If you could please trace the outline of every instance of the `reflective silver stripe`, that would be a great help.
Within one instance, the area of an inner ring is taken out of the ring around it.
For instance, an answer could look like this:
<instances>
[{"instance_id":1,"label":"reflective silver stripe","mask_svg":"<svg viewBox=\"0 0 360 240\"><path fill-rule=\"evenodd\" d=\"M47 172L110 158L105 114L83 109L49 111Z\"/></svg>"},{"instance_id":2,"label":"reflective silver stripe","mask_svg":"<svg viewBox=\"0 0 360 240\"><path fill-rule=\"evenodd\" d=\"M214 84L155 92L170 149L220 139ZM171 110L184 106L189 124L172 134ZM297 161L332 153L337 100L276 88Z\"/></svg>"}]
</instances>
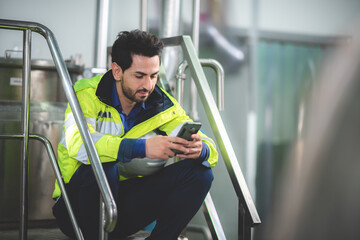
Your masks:
<instances>
[{"instance_id":1,"label":"reflective silver stripe","mask_svg":"<svg viewBox=\"0 0 360 240\"><path fill-rule=\"evenodd\" d=\"M201 139L204 140L208 141L209 142L213 145L215 146L215 144L213 140L209 138L205 137L202 136Z\"/></svg>"},{"instance_id":2,"label":"reflective silver stripe","mask_svg":"<svg viewBox=\"0 0 360 240\"><path fill-rule=\"evenodd\" d=\"M97 125L96 131L107 134L117 135L121 135L123 134L123 130L122 125L120 122L116 123L112 121L104 121L98 120Z\"/></svg>"},{"instance_id":3,"label":"reflective silver stripe","mask_svg":"<svg viewBox=\"0 0 360 240\"><path fill-rule=\"evenodd\" d=\"M85 164L87 164L87 160L88 156L87 155L86 150L83 143L82 143L79 149L78 153L76 157L77 160ZM105 135L97 132L94 133L91 133L91 136L93 140L94 144L96 144L99 139Z\"/></svg>"},{"instance_id":4,"label":"reflective silver stripe","mask_svg":"<svg viewBox=\"0 0 360 240\"><path fill-rule=\"evenodd\" d=\"M65 140L65 134L63 130L61 140L60 139L60 144L61 144L67 149L66 143Z\"/></svg>"},{"instance_id":5,"label":"reflective silver stripe","mask_svg":"<svg viewBox=\"0 0 360 240\"><path fill-rule=\"evenodd\" d=\"M208 167L209 168L210 167L210 163L206 160L207 161L203 161L202 164L204 166Z\"/></svg>"},{"instance_id":6,"label":"reflective silver stripe","mask_svg":"<svg viewBox=\"0 0 360 240\"><path fill-rule=\"evenodd\" d=\"M76 124L75 117L74 119L73 113L69 113L67 119L64 124L65 128L65 131L70 127ZM86 122L92 125L93 128L96 129L95 126L95 119L93 118L86 118Z\"/></svg>"},{"instance_id":7,"label":"reflective silver stripe","mask_svg":"<svg viewBox=\"0 0 360 240\"><path fill-rule=\"evenodd\" d=\"M65 128L65 131L70 127L74 125L75 124L76 124L75 120L72 113L69 113L69 114L64 124Z\"/></svg>"},{"instance_id":8,"label":"reflective silver stripe","mask_svg":"<svg viewBox=\"0 0 360 240\"><path fill-rule=\"evenodd\" d=\"M85 118L87 123L88 123L94 128L92 129L96 129L96 120L93 118L87 118L89 117Z\"/></svg>"}]
</instances>

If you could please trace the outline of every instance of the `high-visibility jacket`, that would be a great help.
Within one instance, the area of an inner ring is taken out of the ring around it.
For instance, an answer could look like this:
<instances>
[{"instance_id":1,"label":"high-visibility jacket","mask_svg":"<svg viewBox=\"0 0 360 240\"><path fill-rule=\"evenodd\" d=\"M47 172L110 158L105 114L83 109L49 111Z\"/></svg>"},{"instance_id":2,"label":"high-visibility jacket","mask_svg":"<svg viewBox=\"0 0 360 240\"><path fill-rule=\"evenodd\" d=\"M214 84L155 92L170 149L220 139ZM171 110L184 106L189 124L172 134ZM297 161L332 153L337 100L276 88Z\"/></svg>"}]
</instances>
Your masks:
<instances>
[{"instance_id":1,"label":"high-visibility jacket","mask_svg":"<svg viewBox=\"0 0 360 240\"><path fill-rule=\"evenodd\" d=\"M90 79L83 79L75 83L74 88L93 141L100 159L102 163L116 161L118 156L118 152L121 141L125 138L137 139L155 130L168 135L177 127L185 122L193 121L186 114L184 110L176 100L157 85L145 103L153 106L143 114L129 131L125 133L122 121L119 113L112 105L112 89L114 79L111 70L104 74ZM62 174L64 182L68 183L79 166L90 163L72 111L71 111L69 104L66 110L62 138L58 145L58 164ZM217 163L218 155L214 142L204 134L199 131L203 142L209 147L209 158L202 164L212 168ZM60 196L61 192L57 182L53 194L54 198Z\"/></svg>"}]
</instances>

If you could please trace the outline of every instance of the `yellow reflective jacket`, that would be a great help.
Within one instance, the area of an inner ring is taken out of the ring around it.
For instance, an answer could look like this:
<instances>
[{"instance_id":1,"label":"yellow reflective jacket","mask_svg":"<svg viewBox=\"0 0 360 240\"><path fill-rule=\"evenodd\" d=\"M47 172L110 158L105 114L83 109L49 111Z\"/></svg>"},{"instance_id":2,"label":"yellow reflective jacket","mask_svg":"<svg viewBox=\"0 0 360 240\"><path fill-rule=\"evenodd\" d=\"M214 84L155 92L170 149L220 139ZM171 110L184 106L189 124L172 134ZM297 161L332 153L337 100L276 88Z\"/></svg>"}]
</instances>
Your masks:
<instances>
[{"instance_id":1,"label":"yellow reflective jacket","mask_svg":"<svg viewBox=\"0 0 360 240\"><path fill-rule=\"evenodd\" d=\"M90 79L83 79L75 83L74 88L92 138L101 161L102 163L116 161L118 156L118 151L121 141L125 138L130 138L134 139L139 138L154 130L159 130L168 135L178 126L185 122L193 121L187 115L178 102L166 92L157 86L146 101L146 104L153 104L152 108L140 117L132 128L124 134L124 130L120 115L116 109L112 106L111 93L114 79L110 70L106 74L97 76ZM58 146L58 164L63 177L64 183L68 183L78 167L82 164L90 164L86 151L72 112L69 105L66 110L62 138ZM203 141L209 148L209 156L206 162L202 163L206 166L213 167L217 162L218 158L215 143L204 134L199 131ZM54 198L60 196L61 192L57 182L53 194Z\"/></svg>"}]
</instances>

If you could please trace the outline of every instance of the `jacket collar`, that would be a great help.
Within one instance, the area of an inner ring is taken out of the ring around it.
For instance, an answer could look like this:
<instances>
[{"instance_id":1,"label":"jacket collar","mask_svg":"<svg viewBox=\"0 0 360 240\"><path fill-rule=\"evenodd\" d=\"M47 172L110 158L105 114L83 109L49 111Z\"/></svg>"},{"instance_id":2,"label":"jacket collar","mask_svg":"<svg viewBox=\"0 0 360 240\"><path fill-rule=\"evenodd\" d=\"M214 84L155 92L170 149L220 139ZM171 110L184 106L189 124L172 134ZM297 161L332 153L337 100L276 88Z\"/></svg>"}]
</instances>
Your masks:
<instances>
[{"instance_id":1,"label":"jacket collar","mask_svg":"<svg viewBox=\"0 0 360 240\"><path fill-rule=\"evenodd\" d=\"M101 101L108 105L112 106L112 89L113 81L115 81L114 77L113 76L111 68L110 70L105 73L102 77L97 87L96 94L96 95L100 101Z\"/></svg>"},{"instance_id":2,"label":"jacket collar","mask_svg":"<svg viewBox=\"0 0 360 240\"><path fill-rule=\"evenodd\" d=\"M156 85L153 91L148 98L145 103L148 110L144 113L142 117L139 118L137 122L141 122L157 114L174 105L170 98L165 94L161 88ZM100 101L110 106L114 107L112 103L112 90L114 78L111 70L110 70L104 74L101 79L97 87L96 95Z\"/></svg>"}]
</instances>

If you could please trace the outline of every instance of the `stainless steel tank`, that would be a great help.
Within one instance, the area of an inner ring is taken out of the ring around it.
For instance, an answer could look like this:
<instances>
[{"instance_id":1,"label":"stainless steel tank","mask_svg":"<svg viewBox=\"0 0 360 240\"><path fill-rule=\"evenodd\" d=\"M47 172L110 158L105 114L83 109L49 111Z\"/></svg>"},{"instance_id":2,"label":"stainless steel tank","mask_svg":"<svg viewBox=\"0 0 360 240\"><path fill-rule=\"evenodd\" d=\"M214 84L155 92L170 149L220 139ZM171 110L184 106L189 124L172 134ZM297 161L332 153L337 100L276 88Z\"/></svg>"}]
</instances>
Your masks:
<instances>
[{"instance_id":1,"label":"stainless steel tank","mask_svg":"<svg viewBox=\"0 0 360 240\"><path fill-rule=\"evenodd\" d=\"M30 133L36 133L46 136L51 142L56 153L57 145L60 140L65 109L67 103L63 88L55 67L52 61L42 60L32 60L31 83ZM55 177L45 148L41 143L34 140L30 140L29 151L29 221L53 219L51 208L54 202L51 197L54 186ZM4 223L9 224L19 221L20 183L21 140L0 140L0 224ZM21 133L21 112L22 86L21 82L22 72L22 59L10 59L0 58L0 133ZM72 80L76 81L83 71L83 67L69 63L67 66Z\"/></svg>"},{"instance_id":2,"label":"stainless steel tank","mask_svg":"<svg viewBox=\"0 0 360 240\"><path fill-rule=\"evenodd\" d=\"M64 102L66 99L61 82L55 67L53 61L49 60L32 60L31 65L31 100L41 102ZM0 58L0 82L1 86L0 91L0 101L14 101L22 99L22 59ZM67 65L71 79L76 82L78 76L82 74L83 68L82 66L76 65L72 62L68 62Z\"/></svg>"}]
</instances>

